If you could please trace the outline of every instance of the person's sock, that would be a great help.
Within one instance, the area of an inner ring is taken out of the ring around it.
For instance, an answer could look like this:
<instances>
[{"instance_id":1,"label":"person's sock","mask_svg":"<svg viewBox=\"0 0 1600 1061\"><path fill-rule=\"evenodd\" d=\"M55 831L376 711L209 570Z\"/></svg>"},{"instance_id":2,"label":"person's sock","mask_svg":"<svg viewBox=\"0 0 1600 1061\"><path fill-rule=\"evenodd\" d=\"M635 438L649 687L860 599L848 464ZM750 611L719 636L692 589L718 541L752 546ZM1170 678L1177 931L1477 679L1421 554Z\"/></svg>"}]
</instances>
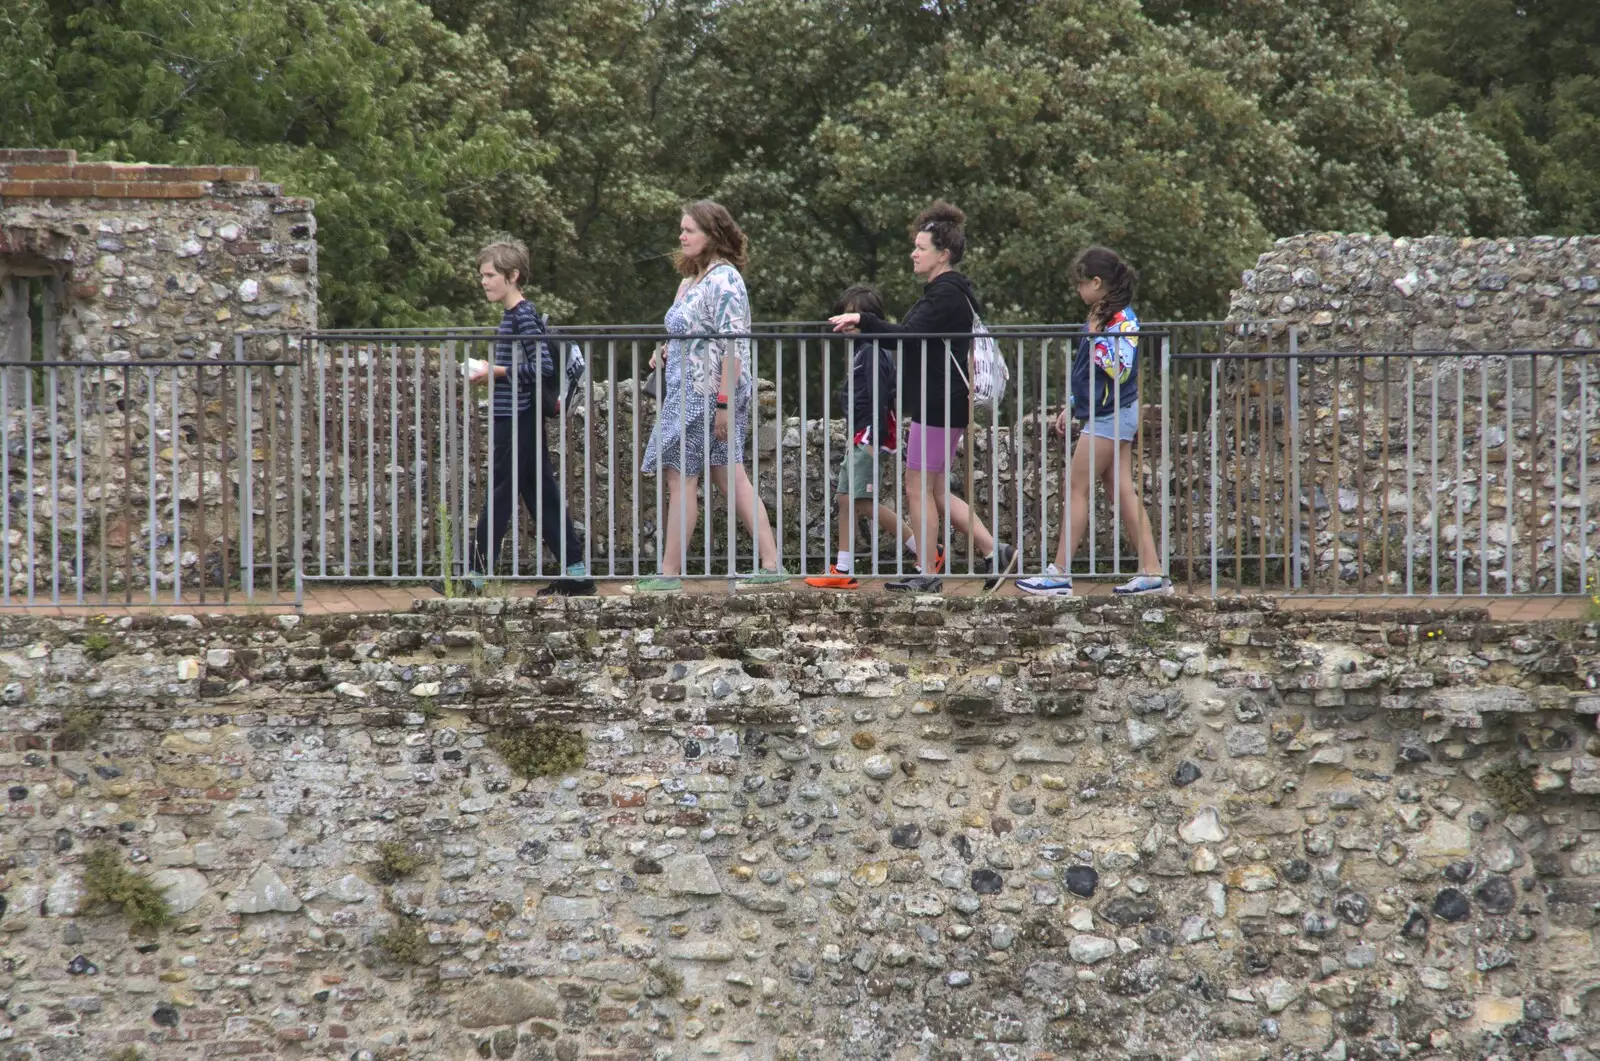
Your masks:
<instances>
[{"instance_id":1,"label":"person's sock","mask_svg":"<svg viewBox=\"0 0 1600 1061\"><path fill-rule=\"evenodd\" d=\"M839 551L837 555L836 567L839 572L846 574L852 573L853 554L849 551Z\"/></svg>"},{"instance_id":2,"label":"person's sock","mask_svg":"<svg viewBox=\"0 0 1600 1061\"><path fill-rule=\"evenodd\" d=\"M916 540L914 535L910 535L905 541L904 546L904 550L914 555L917 553Z\"/></svg>"}]
</instances>

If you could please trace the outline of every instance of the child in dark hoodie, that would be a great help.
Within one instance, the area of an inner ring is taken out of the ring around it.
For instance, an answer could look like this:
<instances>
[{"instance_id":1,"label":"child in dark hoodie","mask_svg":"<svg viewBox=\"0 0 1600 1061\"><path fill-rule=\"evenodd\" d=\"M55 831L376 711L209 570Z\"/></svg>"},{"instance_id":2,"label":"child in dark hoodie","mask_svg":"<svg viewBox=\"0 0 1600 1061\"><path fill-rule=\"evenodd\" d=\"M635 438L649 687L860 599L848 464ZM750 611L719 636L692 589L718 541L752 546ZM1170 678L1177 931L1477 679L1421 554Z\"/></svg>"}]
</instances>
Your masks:
<instances>
[{"instance_id":1,"label":"child in dark hoodie","mask_svg":"<svg viewBox=\"0 0 1600 1061\"><path fill-rule=\"evenodd\" d=\"M886 584L886 589L938 593L942 588L937 549L942 540L941 525L947 511L954 527L964 531L987 557L991 573L1008 571L1013 553L1012 547L997 543L964 501L948 495L948 479L951 462L969 422L969 392L971 339L974 317L981 313L978 297L967 277L954 270L964 256L964 212L939 199L922 212L912 225L912 271L925 280L924 294L895 325L872 311L837 314L830 321L836 331L857 330L864 334L882 336L899 347L902 374L900 407L910 418L905 458L908 523L918 545L919 575ZM912 336L895 344L894 334Z\"/></svg>"},{"instance_id":2,"label":"child in dark hoodie","mask_svg":"<svg viewBox=\"0 0 1600 1061\"><path fill-rule=\"evenodd\" d=\"M880 454L894 454L898 449L899 433L895 418L896 375L893 349L876 340L861 338L854 345L850 382L845 392L835 397L837 407L845 409L851 445L841 459L836 480L838 515L838 555L828 574L805 579L809 585L819 588L852 590L859 587L851 541L854 520L874 514L879 526L903 547L914 552L914 540L893 509L878 502L886 478L879 462ZM855 285L845 290L834 307L833 314L858 313L886 317L880 293L869 285Z\"/></svg>"}]
</instances>

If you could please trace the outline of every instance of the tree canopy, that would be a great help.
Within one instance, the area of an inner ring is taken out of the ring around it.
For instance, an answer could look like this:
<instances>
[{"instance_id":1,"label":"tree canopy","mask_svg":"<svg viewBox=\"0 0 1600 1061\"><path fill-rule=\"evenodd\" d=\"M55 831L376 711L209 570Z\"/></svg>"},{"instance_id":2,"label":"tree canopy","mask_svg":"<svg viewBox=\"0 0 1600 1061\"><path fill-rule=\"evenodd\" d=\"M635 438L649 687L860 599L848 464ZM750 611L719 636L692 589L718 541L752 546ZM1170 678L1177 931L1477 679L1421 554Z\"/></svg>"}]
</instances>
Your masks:
<instances>
[{"instance_id":1,"label":"tree canopy","mask_svg":"<svg viewBox=\"0 0 1600 1061\"><path fill-rule=\"evenodd\" d=\"M324 324L389 326L485 319L471 264L478 242L507 230L533 247L532 295L562 320L606 322L658 320L674 286L668 257L683 200L713 196L733 209L752 239L751 289L759 317L816 319L849 282L876 281L899 310L916 294L906 261L908 220L934 196L954 200L969 213L967 266L999 322L1080 316L1064 273L1075 252L1093 241L1118 247L1144 272L1144 315L1208 316L1223 309L1227 290L1272 236L1313 229L1489 234L1594 227L1600 207L1600 112L1593 71L1598 14L1589 0L1127 0L215 0L11 0L0 13L0 82L8 86L0 144L75 147L87 157L181 163L246 163L318 202Z\"/></svg>"}]
</instances>

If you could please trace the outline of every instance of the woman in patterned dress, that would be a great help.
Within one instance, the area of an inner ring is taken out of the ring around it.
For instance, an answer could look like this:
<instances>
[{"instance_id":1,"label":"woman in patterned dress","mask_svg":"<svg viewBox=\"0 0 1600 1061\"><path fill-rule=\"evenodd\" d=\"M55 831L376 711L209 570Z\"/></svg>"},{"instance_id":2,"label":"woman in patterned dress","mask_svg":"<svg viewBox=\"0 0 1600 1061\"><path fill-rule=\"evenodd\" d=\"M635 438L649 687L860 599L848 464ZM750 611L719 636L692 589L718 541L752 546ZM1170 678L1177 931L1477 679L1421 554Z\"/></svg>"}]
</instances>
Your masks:
<instances>
[{"instance_id":1,"label":"woman in patterned dress","mask_svg":"<svg viewBox=\"0 0 1600 1061\"><path fill-rule=\"evenodd\" d=\"M697 523L699 478L709 464L710 479L726 494L732 485L735 513L757 543L757 570L750 582L781 582L790 576L777 566L777 548L770 518L745 469L744 453L755 389L751 371L749 339L673 338L667 344L664 399L644 454L642 471L664 474L669 497L659 577L642 580L636 588L644 592L672 592L680 590L687 545ZM681 217L677 268L684 278L664 321L670 335L747 334L751 328L751 303L740 271L747 262L747 239L722 205L704 199L688 206Z\"/></svg>"}]
</instances>

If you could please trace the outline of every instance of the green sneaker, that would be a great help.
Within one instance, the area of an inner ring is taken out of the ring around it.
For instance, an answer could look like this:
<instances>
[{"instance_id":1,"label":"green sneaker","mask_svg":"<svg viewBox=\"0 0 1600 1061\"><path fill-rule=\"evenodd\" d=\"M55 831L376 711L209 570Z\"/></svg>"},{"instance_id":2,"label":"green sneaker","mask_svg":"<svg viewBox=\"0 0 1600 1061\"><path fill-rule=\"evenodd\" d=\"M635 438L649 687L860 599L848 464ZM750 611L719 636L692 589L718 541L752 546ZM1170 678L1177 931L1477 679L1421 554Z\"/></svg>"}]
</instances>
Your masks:
<instances>
[{"instance_id":1,"label":"green sneaker","mask_svg":"<svg viewBox=\"0 0 1600 1061\"><path fill-rule=\"evenodd\" d=\"M771 571L761 570L750 576L739 579L743 583L751 585L760 585L785 583L792 580L794 576L783 567Z\"/></svg>"},{"instance_id":2,"label":"green sneaker","mask_svg":"<svg viewBox=\"0 0 1600 1061\"><path fill-rule=\"evenodd\" d=\"M635 593L658 593L662 594L682 592L682 580L675 577L654 577L639 580L635 585Z\"/></svg>"}]
</instances>

